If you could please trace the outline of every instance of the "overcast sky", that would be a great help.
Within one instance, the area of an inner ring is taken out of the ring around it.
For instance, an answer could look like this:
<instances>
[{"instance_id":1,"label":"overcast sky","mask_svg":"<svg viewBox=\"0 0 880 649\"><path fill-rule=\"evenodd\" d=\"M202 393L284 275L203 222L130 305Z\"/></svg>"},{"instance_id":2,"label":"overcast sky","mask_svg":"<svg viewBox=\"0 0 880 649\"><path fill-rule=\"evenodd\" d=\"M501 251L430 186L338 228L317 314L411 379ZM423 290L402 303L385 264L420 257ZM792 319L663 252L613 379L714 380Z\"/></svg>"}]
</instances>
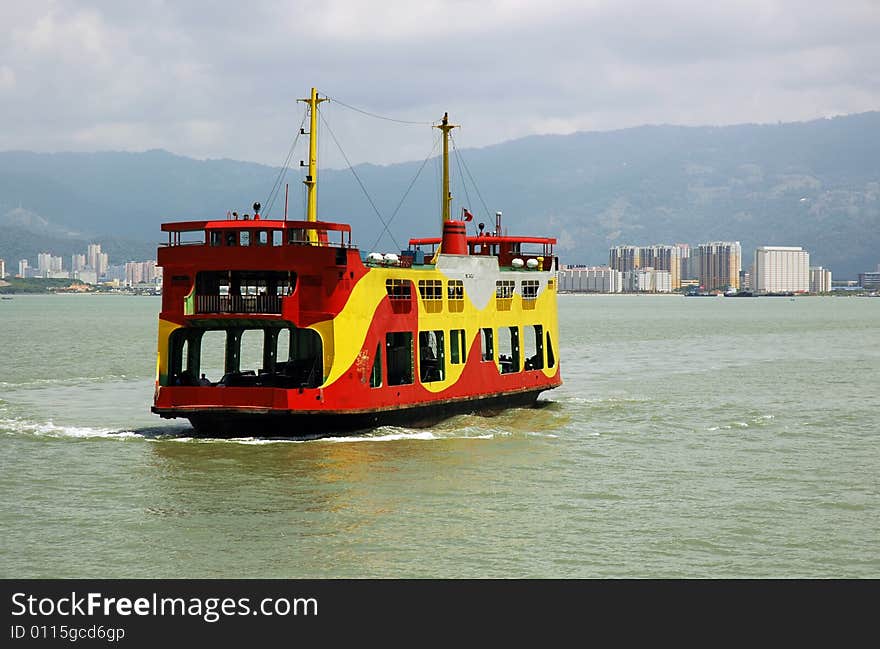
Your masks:
<instances>
[{"instance_id":1,"label":"overcast sky","mask_svg":"<svg viewBox=\"0 0 880 649\"><path fill-rule=\"evenodd\" d=\"M459 147L482 146L531 134L615 129L649 123L693 125L793 121L880 109L880 0L681 0L666 2L615 0L454 0L322 0L310 3L293 0L0 0L0 150L74 151L163 149L198 158L229 158L281 165L305 110L295 99L306 96L310 87L353 107L402 120L430 123L448 110L454 122L463 124L455 136ZM352 162L385 163L426 158L433 146L430 128L370 119L333 101L322 106L326 120ZM330 166L344 165L332 138L321 138Z\"/></svg>"}]
</instances>

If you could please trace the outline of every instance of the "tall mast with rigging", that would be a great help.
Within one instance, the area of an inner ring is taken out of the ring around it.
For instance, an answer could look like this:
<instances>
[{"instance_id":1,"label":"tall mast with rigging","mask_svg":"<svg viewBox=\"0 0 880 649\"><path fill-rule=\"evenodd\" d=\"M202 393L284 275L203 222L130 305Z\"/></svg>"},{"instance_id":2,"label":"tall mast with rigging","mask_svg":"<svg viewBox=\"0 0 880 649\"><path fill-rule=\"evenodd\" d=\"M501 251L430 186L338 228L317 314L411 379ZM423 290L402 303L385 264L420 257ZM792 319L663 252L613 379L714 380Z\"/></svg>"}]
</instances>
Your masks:
<instances>
[{"instance_id":1,"label":"tall mast with rigging","mask_svg":"<svg viewBox=\"0 0 880 649\"><path fill-rule=\"evenodd\" d=\"M442 222L444 223L451 220L450 210L452 198L450 188L449 165L449 132L459 125L450 124L448 118L448 113L444 113L441 124L434 126L443 132L442 155L443 168L442 187L443 194L442 207Z\"/></svg>"},{"instance_id":2,"label":"tall mast with rigging","mask_svg":"<svg viewBox=\"0 0 880 649\"><path fill-rule=\"evenodd\" d=\"M310 116L309 139L309 155L308 174L303 182L307 188L307 221L313 222L317 220L317 115L318 105L322 102L327 101L327 97L319 98L316 88L312 87L309 98L297 100L307 103L309 107ZM308 230L308 238L311 243L317 241L317 236L315 230Z\"/></svg>"}]
</instances>

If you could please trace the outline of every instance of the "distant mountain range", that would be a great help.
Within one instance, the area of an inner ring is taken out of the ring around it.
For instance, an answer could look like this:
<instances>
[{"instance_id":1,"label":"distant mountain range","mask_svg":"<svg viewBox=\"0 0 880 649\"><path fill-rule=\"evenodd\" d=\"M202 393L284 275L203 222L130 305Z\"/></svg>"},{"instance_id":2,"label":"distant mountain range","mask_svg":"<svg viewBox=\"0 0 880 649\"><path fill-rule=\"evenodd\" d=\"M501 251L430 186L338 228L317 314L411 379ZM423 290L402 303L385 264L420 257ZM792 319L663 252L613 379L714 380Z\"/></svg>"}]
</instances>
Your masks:
<instances>
[{"instance_id":1,"label":"distant mountain range","mask_svg":"<svg viewBox=\"0 0 880 649\"><path fill-rule=\"evenodd\" d=\"M610 132L587 132L561 136L533 136L483 148L462 150L451 164L456 175L454 213L464 206L491 227L496 209L504 212L504 226L512 233L557 236L563 263L607 264L608 248L613 245L740 240L746 268L756 245L801 245L811 252L811 265L825 265L840 279L880 264L880 111L800 123L714 127L647 126ZM12 270L16 261L46 250L64 256L83 251L87 242L100 241L114 263L154 257L160 223L169 220L224 218L230 209L248 213L254 200L265 203L281 169L233 160L196 160L153 149L143 153L60 153L0 152L0 254ZM351 222L355 241L366 252L404 247L409 236L431 236L439 231L439 183L436 159L383 166L364 164L351 169L319 171L319 218ZM296 166L285 175L291 189L290 218L299 218L303 212L302 171ZM284 185L268 216L283 215ZM377 210L386 222L395 214L385 237Z\"/></svg>"}]
</instances>

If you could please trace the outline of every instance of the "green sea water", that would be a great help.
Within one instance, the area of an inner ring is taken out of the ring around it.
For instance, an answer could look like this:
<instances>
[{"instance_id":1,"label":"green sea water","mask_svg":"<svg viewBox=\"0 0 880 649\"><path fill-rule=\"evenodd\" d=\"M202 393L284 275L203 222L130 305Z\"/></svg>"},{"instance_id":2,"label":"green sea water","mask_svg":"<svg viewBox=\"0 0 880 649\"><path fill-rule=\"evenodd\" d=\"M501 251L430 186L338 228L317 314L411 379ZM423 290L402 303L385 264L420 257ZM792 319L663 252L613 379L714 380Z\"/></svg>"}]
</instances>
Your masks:
<instances>
[{"instance_id":1,"label":"green sea water","mask_svg":"<svg viewBox=\"0 0 880 649\"><path fill-rule=\"evenodd\" d=\"M431 429L382 428L360 436L301 441L192 439L188 424L163 421L149 413L155 369L157 297L87 296L20 296L0 302L3 353L0 365L0 577L274 577L285 578L400 577L717 578L744 577L880 577L880 299L823 297L738 299L635 296L560 296L560 357L565 386L542 395L540 408L509 411L493 418L459 416Z\"/></svg>"}]
</instances>

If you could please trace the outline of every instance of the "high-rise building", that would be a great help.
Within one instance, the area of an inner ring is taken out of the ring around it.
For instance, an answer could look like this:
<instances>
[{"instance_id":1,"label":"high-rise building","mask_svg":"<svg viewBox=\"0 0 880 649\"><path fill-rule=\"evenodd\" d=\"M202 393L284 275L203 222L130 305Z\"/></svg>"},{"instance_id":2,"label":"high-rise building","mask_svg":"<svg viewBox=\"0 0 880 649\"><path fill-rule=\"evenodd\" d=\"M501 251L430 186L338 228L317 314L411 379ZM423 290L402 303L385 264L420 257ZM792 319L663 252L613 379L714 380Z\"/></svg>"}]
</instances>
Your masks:
<instances>
[{"instance_id":1,"label":"high-rise building","mask_svg":"<svg viewBox=\"0 0 880 649\"><path fill-rule=\"evenodd\" d=\"M109 265L109 257L107 253L101 253L101 244L89 244L88 246L86 258L87 266L94 270L97 276L99 277L106 273Z\"/></svg>"},{"instance_id":2,"label":"high-rise building","mask_svg":"<svg viewBox=\"0 0 880 649\"><path fill-rule=\"evenodd\" d=\"M622 276L621 272L608 267L564 266L558 273L559 291L602 293L619 293L622 289Z\"/></svg>"},{"instance_id":3,"label":"high-rise building","mask_svg":"<svg viewBox=\"0 0 880 649\"><path fill-rule=\"evenodd\" d=\"M726 290L730 288L739 289L740 285L741 255L741 246L739 241L734 242L713 242L701 244L692 252L691 261L696 256L696 261L700 286L705 290Z\"/></svg>"},{"instance_id":4,"label":"high-rise building","mask_svg":"<svg viewBox=\"0 0 880 649\"><path fill-rule=\"evenodd\" d=\"M0 279L4 279L6 276L6 264L5 259L0 258Z\"/></svg>"},{"instance_id":5,"label":"high-rise building","mask_svg":"<svg viewBox=\"0 0 880 649\"><path fill-rule=\"evenodd\" d=\"M47 252L40 252L37 257L37 266L38 272L42 274L47 272L51 270L51 259L52 255Z\"/></svg>"},{"instance_id":6,"label":"high-rise building","mask_svg":"<svg viewBox=\"0 0 880 649\"><path fill-rule=\"evenodd\" d=\"M698 269L693 269L691 261L691 250L689 244L682 243L678 243L674 245L679 248L680 266L680 280L691 279L697 279Z\"/></svg>"},{"instance_id":7,"label":"high-rise building","mask_svg":"<svg viewBox=\"0 0 880 649\"><path fill-rule=\"evenodd\" d=\"M18 268L18 277L25 278L27 277L28 262L26 258L19 261Z\"/></svg>"},{"instance_id":8,"label":"high-rise building","mask_svg":"<svg viewBox=\"0 0 880 649\"><path fill-rule=\"evenodd\" d=\"M71 271L78 271L84 269L86 266L86 256L82 254L73 254L71 257Z\"/></svg>"},{"instance_id":9,"label":"high-rise building","mask_svg":"<svg viewBox=\"0 0 880 649\"><path fill-rule=\"evenodd\" d=\"M809 253L800 247L780 246L761 246L756 249L754 256L754 275L752 279L753 290L760 293L801 292L808 292L810 288L809 261Z\"/></svg>"},{"instance_id":10,"label":"high-rise building","mask_svg":"<svg viewBox=\"0 0 880 649\"><path fill-rule=\"evenodd\" d=\"M627 245L612 247L609 252L609 267L622 272L631 271L641 266L640 259L640 251L639 247Z\"/></svg>"},{"instance_id":11,"label":"high-rise building","mask_svg":"<svg viewBox=\"0 0 880 649\"><path fill-rule=\"evenodd\" d=\"M671 289L676 290L681 287L681 248L677 245L654 245L640 248L639 253L640 267L645 268L650 267L658 271L668 271L670 275Z\"/></svg>"},{"instance_id":12,"label":"high-rise building","mask_svg":"<svg viewBox=\"0 0 880 649\"><path fill-rule=\"evenodd\" d=\"M826 293L832 291L832 276L831 271L820 266L819 267L810 267L810 286L809 291L812 293Z\"/></svg>"},{"instance_id":13,"label":"high-rise building","mask_svg":"<svg viewBox=\"0 0 880 649\"><path fill-rule=\"evenodd\" d=\"M136 284L155 282L156 276L157 262L154 260L143 262L127 262L124 267L125 281L126 286L132 286Z\"/></svg>"}]
</instances>

